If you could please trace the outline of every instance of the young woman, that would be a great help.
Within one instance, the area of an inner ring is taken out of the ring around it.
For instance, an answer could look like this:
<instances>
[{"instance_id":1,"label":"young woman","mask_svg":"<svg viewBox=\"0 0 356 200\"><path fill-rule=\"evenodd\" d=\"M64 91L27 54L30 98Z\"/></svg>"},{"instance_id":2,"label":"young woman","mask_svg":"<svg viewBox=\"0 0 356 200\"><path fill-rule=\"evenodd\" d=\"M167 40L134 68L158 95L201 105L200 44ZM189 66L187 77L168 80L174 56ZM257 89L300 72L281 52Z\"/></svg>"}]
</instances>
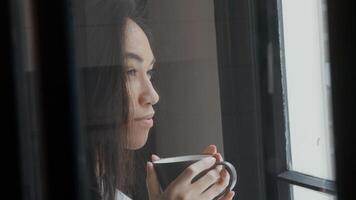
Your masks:
<instances>
[{"instance_id":1,"label":"young woman","mask_svg":"<svg viewBox=\"0 0 356 200\"><path fill-rule=\"evenodd\" d=\"M88 58L90 64L95 66L96 70L88 70L86 82L87 87L89 132L88 139L88 150L92 173L93 191L99 199L111 200L128 199L133 185L132 175L133 163L133 152L145 144L149 135L149 130L154 124L154 116L155 112L153 106L159 101L159 97L151 82L155 59L149 40L140 19L141 10L129 1L93 1L87 8L87 13L93 24L87 24ZM188 199L196 200L203 199L212 199L224 191L229 181L229 174L220 167L211 170L205 175L192 184L191 180L199 173L213 166L216 161L222 159L215 146L211 145L206 148L203 153L207 153L215 155L213 159L204 159L190 166L174 181L168 187L165 191L161 191L157 179L152 163L147 161L147 175L146 182L150 200ZM221 199L225 200L233 198L234 192L230 191ZM158 160L159 156L153 155L151 160Z\"/></svg>"}]
</instances>

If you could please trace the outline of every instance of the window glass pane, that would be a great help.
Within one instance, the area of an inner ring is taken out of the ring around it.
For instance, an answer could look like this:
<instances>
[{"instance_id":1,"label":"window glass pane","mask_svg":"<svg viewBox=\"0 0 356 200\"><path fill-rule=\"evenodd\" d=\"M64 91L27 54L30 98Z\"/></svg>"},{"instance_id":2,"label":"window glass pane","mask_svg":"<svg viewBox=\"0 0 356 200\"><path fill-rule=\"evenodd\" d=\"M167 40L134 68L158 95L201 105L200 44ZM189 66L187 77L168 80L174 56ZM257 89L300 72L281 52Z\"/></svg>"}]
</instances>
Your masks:
<instances>
[{"instance_id":1,"label":"window glass pane","mask_svg":"<svg viewBox=\"0 0 356 200\"><path fill-rule=\"evenodd\" d=\"M15 72L17 107L19 117L17 121L18 126L20 146L19 150L20 152L19 156L21 160L21 179L23 186L23 192L28 200L36 199L43 200L44 178L44 174L41 170L44 164L43 160L43 156L41 136L43 131L40 119L40 109L39 76L38 62L36 59L36 48L37 50L36 36L32 1L14 1L12 9L11 9L13 20L11 25L13 30L13 44L16 52L14 56L14 65L12 66Z\"/></svg>"},{"instance_id":2,"label":"window glass pane","mask_svg":"<svg viewBox=\"0 0 356 200\"><path fill-rule=\"evenodd\" d=\"M327 179L334 179L334 172L333 163L334 157L332 131L332 121L330 111L330 87L327 32L326 21L326 6L324 0L301 0L297 1L287 0L282 0L282 10L283 32L285 75L286 108L288 119L289 138L290 160L289 166L291 170Z\"/></svg>"},{"instance_id":3,"label":"window glass pane","mask_svg":"<svg viewBox=\"0 0 356 200\"><path fill-rule=\"evenodd\" d=\"M159 1L137 1L137 4L125 5L131 1L99 0L77 1L77 9L75 13L75 31L76 61L80 69L82 80L80 88L82 95L88 147L96 150L106 146L101 155L88 154L92 161L91 166L96 166L95 159L103 159L103 171L111 170L114 166L106 167L104 159L116 145L120 145L120 151L127 154L114 155L119 159L127 159L123 161L126 166L136 164L128 169L121 169L119 165L117 174L135 174L135 178L127 180L135 183L134 191L130 191L129 185L119 178L117 185L121 192L134 199L148 199L145 180L146 164L153 152L162 158L172 156L201 153L209 144L214 144L223 156L223 146L217 49L214 10L214 1L201 0L193 2L189 0ZM127 103L123 101L126 97Z\"/></svg>"},{"instance_id":4,"label":"window glass pane","mask_svg":"<svg viewBox=\"0 0 356 200\"><path fill-rule=\"evenodd\" d=\"M194 1L186 0L168 1L153 1L150 3L149 22L155 40L153 44L156 48L156 67L160 73L153 80L161 98L157 105L156 114L157 122L155 128L157 134L156 141L157 152L162 156L170 156L182 154L188 154L201 151L208 143L216 144L221 152L223 147L222 142L222 131L219 88L218 65L214 15L214 2L205 0Z\"/></svg>"},{"instance_id":5,"label":"window glass pane","mask_svg":"<svg viewBox=\"0 0 356 200\"><path fill-rule=\"evenodd\" d=\"M297 186L292 186L292 190L293 200L336 200L337 198L335 196L312 190Z\"/></svg>"}]
</instances>

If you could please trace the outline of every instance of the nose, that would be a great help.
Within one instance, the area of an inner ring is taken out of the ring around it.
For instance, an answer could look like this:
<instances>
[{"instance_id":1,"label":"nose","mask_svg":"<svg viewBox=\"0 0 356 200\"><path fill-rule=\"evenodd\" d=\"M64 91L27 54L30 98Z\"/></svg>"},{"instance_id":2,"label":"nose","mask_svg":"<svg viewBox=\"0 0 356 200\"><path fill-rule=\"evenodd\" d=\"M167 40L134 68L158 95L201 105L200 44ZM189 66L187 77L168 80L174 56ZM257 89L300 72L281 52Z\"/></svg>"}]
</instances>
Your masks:
<instances>
[{"instance_id":1,"label":"nose","mask_svg":"<svg viewBox=\"0 0 356 200\"><path fill-rule=\"evenodd\" d=\"M139 97L139 103L142 105L155 105L159 100L159 96L155 89L154 88L150 80L146 79L142 84L142 91Z\"/></svg>"}]
</instances>

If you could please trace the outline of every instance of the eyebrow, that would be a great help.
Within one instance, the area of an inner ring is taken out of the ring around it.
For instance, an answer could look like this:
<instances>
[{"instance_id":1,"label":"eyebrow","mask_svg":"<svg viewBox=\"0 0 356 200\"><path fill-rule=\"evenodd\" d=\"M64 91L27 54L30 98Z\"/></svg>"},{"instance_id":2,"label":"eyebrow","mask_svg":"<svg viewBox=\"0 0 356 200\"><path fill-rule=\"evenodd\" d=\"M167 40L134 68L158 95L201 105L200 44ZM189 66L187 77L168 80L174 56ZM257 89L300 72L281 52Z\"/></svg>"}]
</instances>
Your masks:
<instances>
[{"instance_id":1,"label":"eyebrow","mask_svg":"<svg viewBox=\"0 0 356 200\"><path fill-rule=\"evenodd\" d=\"M143 62L143 58L137 54L135 53L129 52L125 54L125 57L136 60L141 63ZM152 65L156 62L155 58L153 58L150 64L151 65Z\"/></svg>"}]
</instances>

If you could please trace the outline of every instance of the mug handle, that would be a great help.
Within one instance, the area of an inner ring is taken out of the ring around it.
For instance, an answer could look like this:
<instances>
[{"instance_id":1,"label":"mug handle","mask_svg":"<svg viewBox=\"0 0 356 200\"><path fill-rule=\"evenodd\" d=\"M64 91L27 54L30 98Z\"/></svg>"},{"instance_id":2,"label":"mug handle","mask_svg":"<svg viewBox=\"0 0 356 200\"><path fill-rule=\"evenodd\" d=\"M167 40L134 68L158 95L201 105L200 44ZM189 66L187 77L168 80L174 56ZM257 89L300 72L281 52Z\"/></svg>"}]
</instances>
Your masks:
<instances>
[{"instance_id":1,"label":"mug handle","mask_svg":"<svg viewBox=\"0 0 356 200\"><path fill-rule=\"evenodd\" d=\"M224 191L214 198L213 200L217 200L219 199L228 192L232 190L235 186L237 182L237 175L236 168L230 163L226 161L220 161L215 164L215 166L220 165L224 166L226 170L227 170L230 175L230 179L229 184Z\"/></svg>"},{"instance_id":2,"label":"mug handle","mask_svg":"<svg viewBox=\"0 0 356 200\"><path fill-rule=\"evenodd\" d=\"M232 190L235 186L237 182L237 175L236 168L230 163L226 161L222 161L218 162L214 165L220 165L224 166L226 170L227 170L230 175L230 179L229 184L227 187L227 188L228 191Z\"/></svg>"}]
</instances>

